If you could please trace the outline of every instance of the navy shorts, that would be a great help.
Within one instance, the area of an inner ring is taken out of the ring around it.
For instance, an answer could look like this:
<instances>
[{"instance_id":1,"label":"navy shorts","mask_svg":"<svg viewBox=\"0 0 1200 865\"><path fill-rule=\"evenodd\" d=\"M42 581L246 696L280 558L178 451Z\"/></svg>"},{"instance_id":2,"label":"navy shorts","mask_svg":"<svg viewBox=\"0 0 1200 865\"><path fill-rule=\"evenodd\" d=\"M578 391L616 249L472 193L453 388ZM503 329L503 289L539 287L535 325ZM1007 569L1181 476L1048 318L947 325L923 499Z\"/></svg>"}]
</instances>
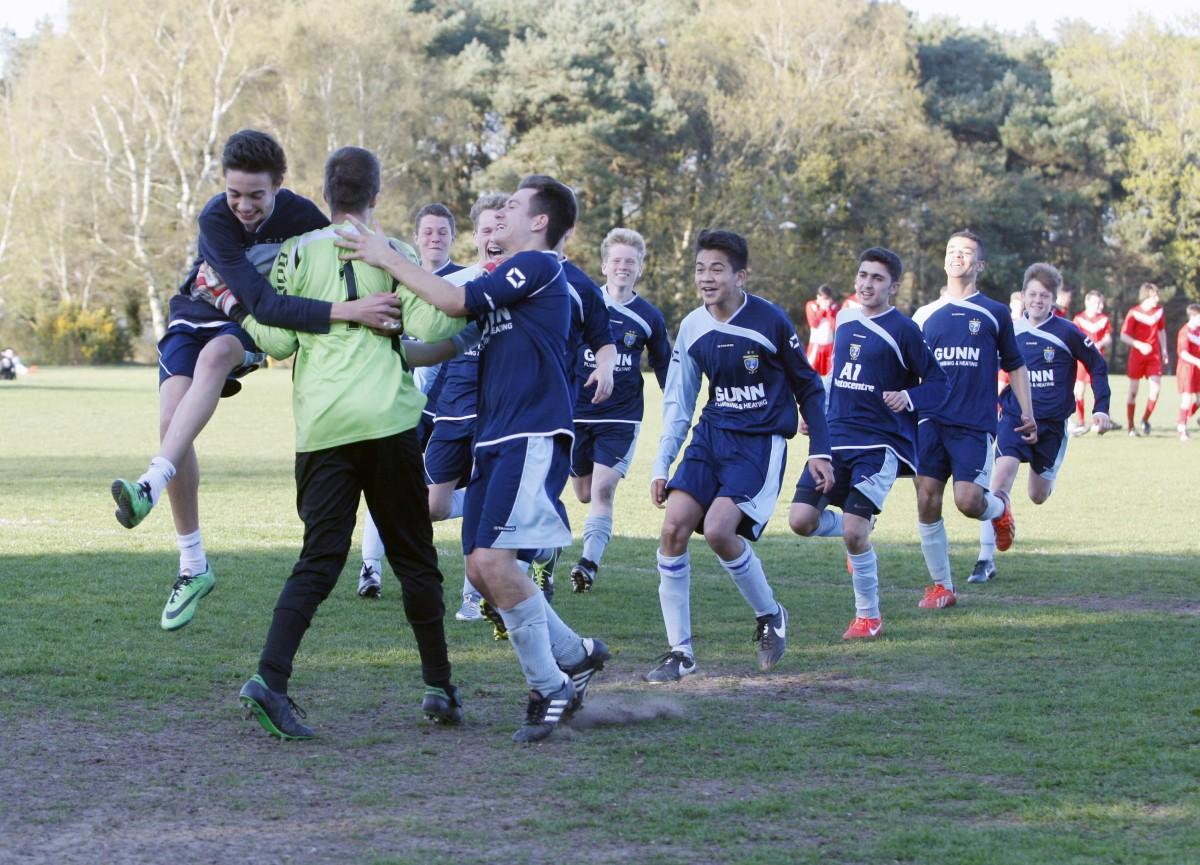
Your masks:
<instances>
[{"instance_id":1,"label":"navy shorts","mask_svg":"<svg viewBox=\"0 0 1200 865\"><path fill-rule=\"evenodd\" d=\"M685 491L707 511L716 498L729 497L745 515L738 528L738 534L756 541L768 522L777 500L786 466L786 440L779 435L737 433L713 427L701 422L692 431L692 438L674 475L668 482L667 489ZM696 532L702 532L702 522Z\"/></svg>"},{"instance_id":2,"label":"navy shorts","mask_svg":"<svg viewBox=\"0 0 1200 865\"><path fill-rule=\"evenodd\" d=\"M944 482L952 475L955 481L975 483L985 488L989 486L994 457L994 436L986 432L943 423L928 417L918 423L917 441L918 447L918 474Z\"/></svg>"},{"instance_id":3,"label":"navy shorts","mask_svg":"<svg viewBox=\"0 0 1200 865\"><path fill-rule=\"evenodd\" d=\"M474 421L443 421L435 422L424 453L426 483L430 485L459 481L466 482L470 477L473 460Z\"/></svg>"},{"instance_id":4,"label":"navy shorts","mask_svg":"<svg viewBox=\"0 0 1200 865\"><path fill-rule=\"evenodd\" d=\"M236 323L225 321L202 326L179 322L172 324L157 345L159 356L159 385L168 378L175 376L193 377L198 356L204 347L218 336L229 335L237 337L246 351L255 352L260 351L251 337ZM220 397L234 396L241 388L241 383L232 376L225 380Z\"/></svg>"},{"instance_id":5,"label":"navy shorts","mask_svg":"<svg viewBox=\"0 0 1200 865\"><path fill-rule=\"evenodd\" d=\"M881 447L861 450L834 450L832 461L834 484L832 491L823 494L816 489L816 480L807 466L798 480L793 502L808 504L819 510L830 504L866 519L881 512L884 501L899 474L900 462L890 449Z\"/></svg>"},{"instance_id":6,"label":"navy shorts","mask_svg":"<svg viewBox=\"0 0 1200 865\"><path fill-rule=\"evenodd\" d=\"M575 436L571 458L571 474L576 477L583 477L591 474L596 463L613 469L622 477L626 476L634 454L641 423L605 422L576 422L574 426Z\"/></svg>"},{"instance_id":7,"label":"navy shorts","mask_svg":"<svg viewBox=\"0 0 1200 865\"><path fill-rule=\"evenodd\" d=\"M996 455L1014 457L1023 463L1028 463L1033 471L1049 481L1054 481L1065 457L1069 437L1067 433L1067 421L1038 421L1037 427L1038 441L1032 445L1022 440L1014 428L1022 422L1007 413L1002 413L999 425L999 434L996 446Z\"/></svg>"},{"instance_id":8,"label":"navy shorts","mask_svg":"<svg viewBox=\"0 0 1200 865\"><path fill-rule=\"evenodd\" d=\"M571 437L567 435L520 437L476 448L472 475L466 491L462 531L463 552L468 555L476 548L511 549L517 550L568 546L573 542L567 514L560 500L569 473Z\"/></svg>"}]
</instances>

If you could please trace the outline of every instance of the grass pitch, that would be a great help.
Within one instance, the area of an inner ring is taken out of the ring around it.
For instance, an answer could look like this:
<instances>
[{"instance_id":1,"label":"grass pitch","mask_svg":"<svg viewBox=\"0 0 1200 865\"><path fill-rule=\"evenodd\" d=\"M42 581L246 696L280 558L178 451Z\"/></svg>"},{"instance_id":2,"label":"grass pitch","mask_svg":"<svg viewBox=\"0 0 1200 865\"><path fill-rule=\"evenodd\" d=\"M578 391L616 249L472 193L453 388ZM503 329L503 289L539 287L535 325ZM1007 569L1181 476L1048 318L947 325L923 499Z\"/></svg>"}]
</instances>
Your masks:
<instances>
[{"instance_id":1,"label":"grass pitch","mask_svg":"<svg viewBox=\"0 0 1200 865\"><path fill-rule=\"evenodd\" d=\"M565 552L556 606L581 633L604 636L615 652L578 723L540 747L520 748L508 740L524 709L523 685L509 646L492 642L489 627L448 622L452 658L466 698L466 724L437 729L420 718L418 663L393 580L378 603L356 598L357 551L303 643L290 689L321 735L313 742L280 744L243 716L235 694L254 668L276 596L298 553L302 528L294 510L289 374L282 369L254 373L240 396L224 402L200 442L204 536L219 584L184 631L166 634L156 624L176 566L172 524L165 504L134 532L118 527L107 487L115 476L137 477L156 447L157 408L153 368L46 369L0 390L0 862L275 861L285 862L860 863L1180 863L1197 861L1200 839L1200 685L1197 664L1200 444L1175 441L1173 380L1167 379L1153 437L1131 440L1122 433L1074 440L1055 496L1036 509L1016 486L1017 543L998 558L999 580L982 587L967 586L978 525L956 514L947 517L961 601L935 614L915 608L924 579L911 484L899 482L876 529L886 637L869 645L841 643L854 606L840 543L792 537L783 518L806 444L796 441L777 516L758 548L778 596L792 613L788 655L773 674L754 672L753 617L699 537L693 543L693 611L699 672L678 685L654 690L639 681L664 646L654 556L661 515L648 502L649 465L659 432L654 384L635 467L618 492L616 534L593 595L571 596L564 576L579 547ZM451 612L462 575L455 522L436 530ZM585 510L571 503L578 533Z\"/></svg>"}]
</instances>

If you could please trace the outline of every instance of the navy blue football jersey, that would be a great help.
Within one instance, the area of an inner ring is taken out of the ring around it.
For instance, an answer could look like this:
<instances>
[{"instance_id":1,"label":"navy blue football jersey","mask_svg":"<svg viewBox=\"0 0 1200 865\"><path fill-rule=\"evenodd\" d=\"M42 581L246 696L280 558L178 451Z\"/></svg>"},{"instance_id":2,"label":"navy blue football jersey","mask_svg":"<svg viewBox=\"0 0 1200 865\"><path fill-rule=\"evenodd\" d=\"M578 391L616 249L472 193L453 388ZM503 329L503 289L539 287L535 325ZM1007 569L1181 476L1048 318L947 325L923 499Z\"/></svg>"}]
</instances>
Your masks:
<instances>
[{"instance_id":1,"label":"navy blue football jersey","mask_svg":"<svg viewBox=\"0 0 1200 865\"><path fill-rule=\"evenodd\" d=\"M671 349L664 317L656 307L636 294L627 304L618 303L611 298L607 290L602 290L611 328L611 337L617 352L613 392L609 399L599 404L591 403L591 394L580 390L575 407L575 420L584 421L641 422L644 413L643 378L641 371L642 353L648 351L649 365L657 377L660 387L665 387L666 374L671 358ZM581 345L576 349L575 374L577 382L586 381L596 368L595 353L590 347Z\"/></svg>"},{"instance_id":2,"label":"navy blue football jersey","mask_svg":"<svg viewBox=\"0 0 1200 865\"><path fill-rule=\"evenodd\" d=\"M941 406L946 397L948 384L947 377L924 341L918 325L894 307L873 317L866 317L858 307L841 309L836 320L828 420L833 451L888 448L915 473L917 413ZM908 391L910 410L895 413L884 404L882 396L885 391Z\"/></svg>"},{"instance_id":3,"label":"navy blue football jersey","mask_svg":"<svg viewBox=\"0 0 1200 865\"><path fill-rule=\"evenodd\" d=\"M1016 342L1009 308L977 292L965 298L957 299L946 296L917 310L912 319L921 329L925 340L949 380L949 393L942 405L921 413L921 417L931 417L945 424L996 433L996 382L1000 368L1010 372L1021 367L1024 362Z\"/></svg>"},{"instance_id":4,"label":"navy blue football jersey","mask_svg":"<svg viewBox=\"0 0 1200 865\"><path fill-rule=\"evenodd\" d=\"M1105 360L1090 339L1068 319L1053 314L1036 326L1025 317L1015 323L1016 338L1028 370L1035 418L1039 421L1063 421L1075 411L1074 390L1078 360L1091 373L1096 412L1107 414L1109 410L1110 391ZM1014 416L1020 416L1020 407L1010 387L1006 387L1000 397L1002 408Z\"/></svg>"},{"instance_id":5,"label":"navy blue football jersey","mask_svg":"<svg viewBox=\"0 0 1200 865\"><path fill-rule=\"evenodd\" d=\"M493 272L475 278L464 284L466 309L478 320L483 333L479 348L479 386L476 443L480 446L507 439L534 435L573 434L572 408L574 403L567 360L567 349L572 303L561 264L554 252L522 251L499 264Z\"/></svg>"},{"instance_id":6,"label":"navy blue football jersey","mask_svg":"<svg viewBox=\"0 0 1200 865\"><path fill-rule=\"evenodd\" d=\"M742 305L727 322L718 322L703 306L690 313L681 323L668 371L664 397L663 429L652 477L664 479L688 434L703 374L708 380L708 401L701 414L700 422L717 428L748 434L794 436L798 428L797 404L810 430L810 457L831 455L828 429L824 413L825 391L820 378L808 363L793 324L781 308L755 295L746 294Z\"/></svg>"}]
</instances>

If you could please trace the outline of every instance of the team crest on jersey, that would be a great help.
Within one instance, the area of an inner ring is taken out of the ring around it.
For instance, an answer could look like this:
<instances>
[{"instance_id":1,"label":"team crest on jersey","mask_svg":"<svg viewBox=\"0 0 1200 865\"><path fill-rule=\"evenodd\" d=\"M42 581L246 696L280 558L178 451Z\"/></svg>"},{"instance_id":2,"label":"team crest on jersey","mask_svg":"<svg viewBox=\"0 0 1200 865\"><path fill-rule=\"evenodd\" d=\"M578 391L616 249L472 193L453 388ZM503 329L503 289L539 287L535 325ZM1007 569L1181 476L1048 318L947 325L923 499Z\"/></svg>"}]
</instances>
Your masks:
<instances>
[{"instance_id":1,"label":"team crest on jersey","mask_svg":"<svg viewBox=\"0 0 1200 865\"><path fill-rule=\"evenodd\" d=\"M506 275L506 280L515 288L520 289L526 284L526 276L518 269L514 267L509 269Z\"/></svg>"},{"instance_id":2,"label":"team crest on jersey","mask_svg":"<svg viewBox=\"0 0 1200 865\"><path fill-rule=\"evenodd\" d=\"M743 358L743 362L746 369L752 373L757 372L759 368L759 357L757 353L752 351L746 353Z\"/></svg>"},{"instance_id":3,"label":"team crest on jersey","mask_svg":"<svg viewBox=\"0 0 1200 865\"><path fill-rule=\"evenodd\" d=\"M970 335L979 335L981 328L981 319L973 318L968 323L968 327Z\"/></svg>"},{"instance_id":4,"label":"team crest on jersey","mask_svg":"<svg viewBox=\"0 0 1200 865\"><path fill-rule=\"evenodd\" d=\"M623 339L624 345L628 348L632 348L635 346L637 339L637 333L631 330L625 332Z\"/></svg>"},{"instance_id":5,"label":"team crest on jersey","mask_svg":"<svg viewBox=\"0 0 1200 865\"><path fill-rule=\"evenodd\" d=\"M856 360L860 357L861 351L861 344L852 343L849 348L849 356L851 360Z\"/></svg>"},{"instance_id":6,"label":"team crest on jersey","mask_svg":"<svg viewBox=\"0 0 1200 865\"><path fill-rule=\"evenodd\" d=\"M1046 362L1048 363L1052 362L1055 355L1055 348L1052 346L1046 346L1043 350L1043 356Z\"/></svg>"}]
</instances>

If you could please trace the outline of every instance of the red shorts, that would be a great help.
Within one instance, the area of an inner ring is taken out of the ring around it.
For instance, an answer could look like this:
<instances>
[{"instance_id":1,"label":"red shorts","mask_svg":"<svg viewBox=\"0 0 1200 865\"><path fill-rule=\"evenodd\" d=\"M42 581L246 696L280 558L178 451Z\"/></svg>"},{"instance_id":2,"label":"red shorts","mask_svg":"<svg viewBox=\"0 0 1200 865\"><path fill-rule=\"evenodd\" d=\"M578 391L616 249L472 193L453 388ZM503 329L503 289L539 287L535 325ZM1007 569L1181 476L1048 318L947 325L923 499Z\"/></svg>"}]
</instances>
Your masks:
<instances>
[{"instance_id":1,"label":"red shorts","mask_svg":"<svg viewBox=\"0 0 1200 865\"><path fill-rule=\"evenodd\" d=\"M1200 368L1191 363L1178 362L1176 372L1177 387L1180 394L1200 394Z\"/></svg>"},{"instance_id":2,"label":"red shorts","mask_svg":"<svg viewBox=\"0 0 1200 865\"><path fill-rule=\"evenodd\" d=\"M1161 355L1156 350L1147 355L1143 355L1136 349L1131 347L1127 370L1127 374L1130 379L1141 379L1153 376L1161 376L1163 371Z\"/></svg>"},{"instance_id":3,"label":"red shorts","mask_svg":"<svg viewBox=\"0 0 1200 865\"><path fill-rule=\"evenodd\" d=\"M818 375L825 376L831 372L832 368L832 364L833 344L819 345L809 344L807 354L809 362Z\"/></svg>"}]
</instances>

